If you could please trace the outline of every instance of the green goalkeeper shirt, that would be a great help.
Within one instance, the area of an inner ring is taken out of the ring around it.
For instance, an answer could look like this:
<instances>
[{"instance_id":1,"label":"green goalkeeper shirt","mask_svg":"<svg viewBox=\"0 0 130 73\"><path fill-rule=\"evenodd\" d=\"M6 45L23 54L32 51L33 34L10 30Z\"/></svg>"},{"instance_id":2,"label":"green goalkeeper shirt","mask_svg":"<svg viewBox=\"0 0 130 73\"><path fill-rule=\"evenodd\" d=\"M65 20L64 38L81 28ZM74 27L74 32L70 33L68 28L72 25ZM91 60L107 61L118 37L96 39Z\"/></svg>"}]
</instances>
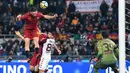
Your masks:
<instances>
[{"instance_id":1,"label":"green goalkeeper shirt","mask_svg":"<svg viewBox=\"0 0 130 73\"><path fill-rule=\"evenodd\" d=\"M117 46L112 40L108 39L102 39L104 40L99 40L97 43L98 52L97 57L98 58L103 62L106 64L113 63L117 61L117 57L116 56L118 53L119 52L118 49L115 49L116 45ZM116 55L115 56L115 54L116 54Z\"/></svg>"}]
</instances>

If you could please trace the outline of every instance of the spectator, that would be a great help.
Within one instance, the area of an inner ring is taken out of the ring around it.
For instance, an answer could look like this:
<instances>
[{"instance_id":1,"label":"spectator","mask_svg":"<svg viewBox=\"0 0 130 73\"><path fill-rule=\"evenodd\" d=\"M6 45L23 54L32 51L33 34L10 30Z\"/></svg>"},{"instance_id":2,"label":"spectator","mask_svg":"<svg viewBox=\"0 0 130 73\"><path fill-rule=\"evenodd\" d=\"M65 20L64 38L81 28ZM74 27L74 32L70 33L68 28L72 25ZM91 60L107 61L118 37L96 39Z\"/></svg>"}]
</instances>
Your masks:
<instances>
[{"instance_id":1,"label":"spectator","mask_svg":"<svg viewBox=\"0 0 130 73\"><path fill-rule=\"evenodd\" d=\"M12 57L9 57L6 62L11 62L12 61Z\"/></svg>"},{"instance_id":2,"label":"spectator","mask_svg":"<svg viewBox=\"0 0 130 73\"><path fill-rule=\"evenodd\" d=\"M0 46L0 54L1 56L3 52L3 48L1 44Z\"/></svg>"},{"instance_id":3,"label":"spectator","mask_svg":"<svg viewBox=\"0 0 130 73\"><path fill-rule=\"evenodd\" d=\"M86 26L86 31L91 32L93 31L93 25L91 24L87 25Z\"/></svg>"},{"instance_id":4,"label":"spectator","mask_svg":"<svg viewBox=\"0 0 130 73\"><path fill-rule=\"evenodd\" d=\"M107 13L109 8L108 4L104 1L106 0L103 0L102 4L100 5L100 9L102 17L105 18L107 17Z\"/></svg>"},{"instance_id":5,"label":"spectator","mask_svg":"<svg viewBox=\"0 0 130 73\"><path fill-rule=\"evenodd\" d=\"M96 12L94 16L95 22L98 22L98 19L100 16L98 12Z\"/></svg>"},{"instance_id":6,"label":"spectator","mask_svg":"<svg viewBox=\"0 0 130 73\"><path fill-rule=\"evenodd\" d=\"M51 1L50 0L49 5L47 9L48 12L55 13L56 11L56 2L54 1L55 2Z\"/></svg>"},{"instance_id":7,"label":"spectator","mask_svg":"<svg viewBox=\"0 0 130 73\"><path fill-rule=\"evenodd\" d=\"M57 25L61 33L61 29L63 28L65 20L64 22L64 19L61 17L59 17L59 20L58 25Z\"/></svg>"},{"instance_id":8,"label":"spectator","mask_svg":"<svg viewBox=\"0 0 130 73\"><path fill-rule=\"evenodd\" d=\"M76 58L76 62L81 62L82 60L81 56L79 56Z\"/></svg>"},{"instance_id":9,"label":"spectator","mask_svg":"<svg viewBox=\"0 0 130 73\"><path fill-rule=\"evenodd\" d=\"M73 36L74 40L79 40L80 38L80 34L76 33L78 34L74 34Z\"/></svg>"},{"instance_id":10,"label":"spectator","mask_svg":"<svg viewBox=\"0 0 130 73\"><path fill-rule=\"evenodd\" d=\"M84 49L83 51L83 46L79 46L78 50L79 54L79 55L83 55Z\"/></svg>"},{"instance_id":11,"label":"spectator","mask_svg":"<svg viewBox=\"0 0 130 73\"><path fill-rule=\"evenodd\" d=\"M79 19L75 16L73 20L72 21L72 25L78 25L79 21Z\"/></svg>"},{"instance_id":12,"label":"spectator","mask_svg":"<svg viewBox=\"0 0 130 73\"><path fill-rule=\"evenodd\" d=\"M71 1L70 2L68 6L68 13L70 13L75 12L76 8L74 3Z\"/></svg>"},{"instance_id":13,"label":"spectator","mask_svg":"<svg viewBox=\"0 0 130 73\"><path fill-rule=\"evenodd\" d=\"M113 0L113 2L111 6L112 8L112 12L113 18L118 20L118 0Z\"/></svg>"},{"instance_id":14,"label":"spectator","mask_svg":"<svg viewBox=\"0 0 130 73\"><path fill-rule=\"evenodd\" d=\"M70 56L74 55L73 49L70 47L69 46L66 54Z\"/></svg>"},{"instance_id":15,"label":"spectator","mask_svg":"<svg viewBox=\"0 0 130 73\"><path fill-rule=\"evenodd\" d=\"M1 0L0 3L0 13L1 15L5 13L6 12L8 12L8 2L5 0Z\"/></svg>"},{"instance_id":16,"label":"spectator","mask_svg":"<svg viewBox=\"0 0 130 73\"><path fill-rule=\"evenodd\" d=\"M64 30L62 34L59 34L59 39L62 40L66 40L67 38L67 34L65 34Z\"/></svg>"},{"instance_id":17,"label":"spectator","mask_svg":"<svg viewBox=\"0 0 130 73\"><path fill-rule=\"evenodd\" d=\"M24 46L21 45L19 48L20 48L19 51L20 53L21 51L21 55L25 55L25 50Z\"/></svg>"},{"instance_id":18,"label":"spectator","mask_svg":"<svg viewBox=\"0 0 130 73\"><path fill-rule=\"evenodd\" d=\"M64 63L65 62L72 62L72 58L69 56L65 57Z\"/></svg>"},{"instance_id":19,"label":"spectator","mask_svg":"<svg viewBox=\"0 0 130 73\"><path fill-rule=\"evenodd\" d=\"M1 56L7 56L6 48L5 50L4 48Z\"/></svg>"},{"instance_id":20,"label":"spectator","mask_svg":"<svg viewBox=\"0 0 130 73\"><path fill-rule=\"evenodd\" d=\"M97 32L95 35L97 41L98 40L102 39L102 37L101 33Z\"/></svg>"},{"instance_id":21,"label":"spectator","mask_svg":"<svg viewBox=\"0 0 130 73\"><path fill-rule=\"evenodd\" d=\"M84 33L80 35L80 40L85 41L86 41L87 35L87 34L84 30Z\"/></svg>"},{"instance_id":22,"label":"spectator","mask_svg":"<svg viewBox=\"0 0 130 73\"><path fill-rule=\"evenodd\" d=\"M87 55L88 54L88 50L84 47L83 49L83 53L80 55Z\"/></svg>"},{"instance_id":23,"label":"spectator","mask_svg":"<svg viewBox=\"0 0 130 73\"><path fill-rule=\"evenodd\" d=\"M56 13L59 15L64 13L65 12L65 8L64 4L60 1L58 1L58 3L56 7Z\"/></svg>"},{"instance_id":24,"label":"spectator","mask_svg":"<svg viewBox=\"0 0 130 73\"><path fill-rule=\"evenodd\" d=\"M108 26L105 24L107 23L103 23L103 25L101 27L102 30L108 30Z\"/></svg>"}]
</instances>

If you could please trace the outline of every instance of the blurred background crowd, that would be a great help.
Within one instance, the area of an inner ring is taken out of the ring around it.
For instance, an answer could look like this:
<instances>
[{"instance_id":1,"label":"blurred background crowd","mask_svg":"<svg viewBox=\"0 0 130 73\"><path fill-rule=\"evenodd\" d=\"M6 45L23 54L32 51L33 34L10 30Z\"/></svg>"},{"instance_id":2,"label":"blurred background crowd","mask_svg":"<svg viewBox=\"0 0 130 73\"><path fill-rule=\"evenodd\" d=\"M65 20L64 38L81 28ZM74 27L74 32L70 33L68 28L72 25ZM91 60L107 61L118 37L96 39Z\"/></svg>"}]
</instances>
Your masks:
<instances>
[{"instance_id":1,"label":"blurred background crowd","mask_svg":"<svg viewBox=\"0 0 130 73\"><path fill-rule=\"evenodd\" d=\"M125 29L126 33L126 53L129 57L130 53L130 19L129 21L130 15L130 1L128 0L126 0L125 4L126 6L125 11L125 15L126 21L125 19L126 23L126 29L125 27L126 31Z\"/></svg>"},{"instance_id":2,"label":"blurred background crowd","mask_svg":"<svg viewBox=\"0 0 130 73\"><path fill-rule=\"evenodd\" d=\"M109 6L104 0L100 6L100 12L84 13L82 13L78 11L76 11L76 7L74 3L72 1L67 7L65 0L45 0L49 2L49 7L46 9L40 9L38 6L39 10L40 11L44 13L42 14L48 14L52 15L56 13L60 16L56 18L49 20L43 19L39 21L39 27L42 32L52 32L55 37L58 48L62 50L62 55L70 55L68 56L77 55L90 55L92 51L93 51L95 46L95 42L101 38L101 35L102 31L108 31L110 39L112 39L117 45L118 43L118 2L117 0L113 0L113 2L111 6ZM29 2L29 0L0 0L0 42L0 56L13 55L19 55L17 56L23 55L25 54L24 45L24 41L16 37L14 32L16 27L15 18L19 13L23 14L27 12L30 5ZM30 46L32 52L34 51L33 48L34 47L33 42L32 43ZM35 5L39 4L40 0L33 0L36 1L34 4ZM54 49L52 52L53 55L57 55L57 53ZM112 11L107 10L111 7L112 9ZM23 31L21 28L21 32ZM130 39L130 37L127 38Z\"/></svg>"}]
</instances>

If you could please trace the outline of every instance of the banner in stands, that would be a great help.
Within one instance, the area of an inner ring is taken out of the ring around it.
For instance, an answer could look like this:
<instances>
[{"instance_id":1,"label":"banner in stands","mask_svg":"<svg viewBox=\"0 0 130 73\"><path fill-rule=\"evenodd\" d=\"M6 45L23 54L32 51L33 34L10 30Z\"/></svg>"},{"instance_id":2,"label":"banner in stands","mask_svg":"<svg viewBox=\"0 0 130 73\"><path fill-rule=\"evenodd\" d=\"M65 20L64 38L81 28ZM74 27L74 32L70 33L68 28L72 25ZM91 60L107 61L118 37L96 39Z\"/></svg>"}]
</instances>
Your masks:
<instances>
[{"instance_id":1,"label":"banner in stands","mask_svg":"<svg viewBox=\"0 0 130 73\"><path fill-rule=\"evenodd\" d=\"M75 4L76 8L76 11L83 12L95 12L100 11L100 6L103 0L88 0L84 1L71 1ZM111 5L113 1L114 0L105 0L105 1L109 6L110 10L109 8L110 12L112 9L111 10ZM66 1L67 7L69 5L70 1Z\"/></svg>"},{"instance_id":2,"label":"banner in stands","mask_svg":"<svg viewBox=\"0 0 130 73\"><path fill-rule=\"evenodd\" d=\"M51 73L94 73L93 70L93 64L91 64L88 62L50 62L48 68L48 72ZM29 63L15 62L9 62L11 63L4 62L0 62L0 73L31 73L29 70ZM108 68L104 70L103 69L98 71L101 73L114 73L111 68ZM126 61L126 73L130 73L130 61Z\"/></svg>"}]
</instances>

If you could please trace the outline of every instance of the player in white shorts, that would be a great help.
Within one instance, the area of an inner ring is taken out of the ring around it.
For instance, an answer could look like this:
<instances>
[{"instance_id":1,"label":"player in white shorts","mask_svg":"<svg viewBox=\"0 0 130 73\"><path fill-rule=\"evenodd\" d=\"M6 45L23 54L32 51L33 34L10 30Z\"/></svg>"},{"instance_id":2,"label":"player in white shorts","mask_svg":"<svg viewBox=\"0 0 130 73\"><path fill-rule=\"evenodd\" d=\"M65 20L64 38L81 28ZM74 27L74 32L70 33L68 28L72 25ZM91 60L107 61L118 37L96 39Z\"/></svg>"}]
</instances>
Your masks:
<instances>
[{"instance_id":1,"label":"player in white shorts","mask_svg":"<svg viewBox=\"0 0 130 73\"><path fill-rule=\"evenodd\" d=\"M47 68L48 64L51 59L51 49L55 48L60 55L61 53L61 52L57 47L55 43L55 41L53 37L52 33L49 32L48 35L48 40L47 38L46 43L44 43L42 51L42 54L41 59L39 65L39 73L44 73L44 72Z\"/></svg>"}]
</instances>

